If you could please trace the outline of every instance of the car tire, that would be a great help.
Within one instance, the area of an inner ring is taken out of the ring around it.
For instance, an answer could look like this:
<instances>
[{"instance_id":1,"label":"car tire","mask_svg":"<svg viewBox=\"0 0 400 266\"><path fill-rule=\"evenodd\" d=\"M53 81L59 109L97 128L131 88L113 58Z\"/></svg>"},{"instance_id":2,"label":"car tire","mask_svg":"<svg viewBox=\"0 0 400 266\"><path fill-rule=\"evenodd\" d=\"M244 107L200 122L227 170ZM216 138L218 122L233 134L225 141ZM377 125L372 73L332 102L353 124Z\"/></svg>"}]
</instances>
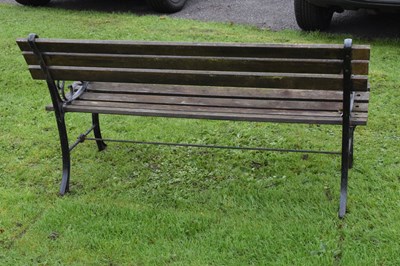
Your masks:
<instances>
[{"instance_id":1,"label":"car tire","mask_svg":"<svg viewBox=\"0 0 400 266\"><path fill-rule=\"evenodd\" d=\"M32 6L43 6L49 3L52 0L14 0L18 3L23 5Z\"/></svg>"},{"instance_id":2,"label":"car tire","mask_svg":"<svg viewBox=\"0 0 400 266\"><path fill-rule=\"evenodd\" d=\"M147 0L148 3L155 11L163 13L172 13L180 11L184 6L186 2L186 0Z\"/></svg>"},{"instance_id":3,"label":"car tire","mask_svg":"<svg viewBox=\"0 0 400 266\"><path fill-rule=\"evenodd\" d=\"M308 31L313 31L317 30L322 31L328 29L330 25L334 11L331 9L323 7L320 7L310 3L306 0L294 0L295 15L298 26L302 29Z\"/></svg>"}]
</instances>

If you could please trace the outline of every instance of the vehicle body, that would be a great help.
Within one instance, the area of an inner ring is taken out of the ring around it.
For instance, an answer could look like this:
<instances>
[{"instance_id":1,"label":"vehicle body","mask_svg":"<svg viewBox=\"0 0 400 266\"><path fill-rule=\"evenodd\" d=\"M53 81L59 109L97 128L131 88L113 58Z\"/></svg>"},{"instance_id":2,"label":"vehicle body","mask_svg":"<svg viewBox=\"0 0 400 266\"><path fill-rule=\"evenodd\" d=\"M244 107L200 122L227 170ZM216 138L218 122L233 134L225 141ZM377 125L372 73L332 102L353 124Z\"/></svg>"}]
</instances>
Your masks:
<instances>
[{"instance_id":1,"label":"vehicle body","mask_svg":"<svg viewBox=\"0 0 400 266\"><path fill-rule=\"evenodd\" d=\"M187 0L147 0L147 2L155 11L165 13L172 13L180 11L184 6ZM14 0L20 4L24 5L33 6L42 6L47 4L52 0Z\"/></svg>"},{"instance_id":2,"label":"vehicle body","mask_svg":"<svg viewBox=\"0 0 400 266\"><path fill-rule=\"evenodd\" d=\"M329 26L334 12L342 12L345 10L349 10L368 9L380 12L400 12L400 0L294 0L296 21L301 29L306 30L326 30Z\"/></svg>"},{"instance_id":3,"label":"vehicle body","mask_svg":"<svg viewBox=\"0 0 400 266\"><path fill-rule=\"evenodd\" d=\"M341 11L346 10L356 10L361 8L364 9L371 9L385 12L400 11L400 0L308 0L308 2L314 4L314 5Z\"/></svg>"}]
</instances>

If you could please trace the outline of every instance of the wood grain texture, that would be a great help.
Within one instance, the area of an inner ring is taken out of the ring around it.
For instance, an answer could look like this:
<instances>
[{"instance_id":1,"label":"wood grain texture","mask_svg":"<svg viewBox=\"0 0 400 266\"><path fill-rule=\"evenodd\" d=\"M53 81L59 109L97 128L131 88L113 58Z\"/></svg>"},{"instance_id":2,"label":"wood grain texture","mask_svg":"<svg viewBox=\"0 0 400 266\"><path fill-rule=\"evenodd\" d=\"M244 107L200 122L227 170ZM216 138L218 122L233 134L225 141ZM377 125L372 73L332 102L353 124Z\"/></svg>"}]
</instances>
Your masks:
<instances>
[{"instance_id":1,"label":"wood grain texture","mask_svg":"<svg viewBox=\"0 0 400 266\"><path fill-rule=\"evenodd\" d=\"M132 94L153 95L178 96L193 96L210 97L233 98L271 99L274 100L305 100L336 101L342 101L343 97L343 91L307 90L276 89L266 88L232 87L201 86L177 85L150 84L116 83L89 82L88 91L98 93ZM355 94L355 102L368 102L370 93L357 91Z\"/></svg>"},{"instance_id":2,"label":"wood grain texture","mask_svg":"<svg viewBox=\"0 0 400 266\"><path fill-rule=\"evenodd\" d=\"M231 113L206 111L202 112L192 110L188 111L167 110L139 108L139 109L128 107L130 108L119 108L115 107L79 105L69 105L65 107L65 112L75 112L92 113L107 114L124 115L147 116L159 117L182 118L202 119L219 120L231 120L257 122L271 122L294 123L317 124L334 124L339 125L342 123L342 119L340 115L335 116L318 116L283 114L271 114L241 113ZM366 117L354 116L351 121L352 125L366 125ZM48 106L46 110L53 110L52 106Z\"/></svg>"},{"instance_id":3,"label":"wood grain texture","mask_svg":"<svg viewBox=\"0 0 400 266\"><path fill-rule=\"evenodd\" d=\"M319 110L340 111L342 108L342 101L321 101L317 100L313 101L307 100L296 100L292 99L278 100L273 100L245 98L227 98L205 97L172 96L154 95L134 95L124 94L102 93L85 93L78 99L94 101L115 102L136 103L161 104L182 105L191 106L218 107L243 108L284 109L307 110ZM368 104L364 103L357 103L353 108L357 111L364 112L367 110Z\"/></svg>"},{"instance_id":4,"label":"wood grain texture","mask_svg":"<svg viewBox=\"0 0 400 266\"><path fill-rule=\"evenodd\" d=\"M42 54L48 66L65 66L88 67L121 68L167 69L198 70L225 71L248 72L269 72L292 73L309 73L332 74L338 74L342 73L342 60L336 59L305 59L271 58L222 57L213 56L215 57L185 56L175 56L136 55L105 54L85 53L55 53L48 52ZM356 75L364 75L368 74L368 60L352 60L353 73ZM24 57L28 65L38 65L37 57L31 52L23 52Z\"/></svg>"},{"instance_id":5,"label":"wood grain texture","mask_svg":"<svg viewBox=\"0 0 400 266\"><path fill-rule=\"evenodd\" d=\"M170 42L119 41L92 40L44 39L40 38L36 40L38 48L43 52L94 53L129 54L152 55L210 56L241 57L274 58L296 58L319 59L343 59L343 45L309 44L261 44L239 43L192 43ZM369 60L370 54L370 47L366 45L353 45L353 60ZM22 51L31 51L25 37L17 40L18 45Z\"/></svg>"},{"instance_id":6,"label":"wood grain texture","mask_svg":"<svg viewBox=\"0 0 400 266\"><path fill-rule=\"evenodd\" d=\"M327 74L289 73L278 73L250 72L216 71L185 70L143 69L110 68L78 67L67 67L55 66L49 68L52 77L57 80L78 80L108 82L145 83L188 85L220 86L268 88L314 89L319 90L342 90L343 84L343 75ZM353 86L355 91L368 91L368 81L366 76L360 75L353 75ZM39 66L30 66L29 69L34 79L45 79L43 72Z\"/></svg>"}]
</instances>

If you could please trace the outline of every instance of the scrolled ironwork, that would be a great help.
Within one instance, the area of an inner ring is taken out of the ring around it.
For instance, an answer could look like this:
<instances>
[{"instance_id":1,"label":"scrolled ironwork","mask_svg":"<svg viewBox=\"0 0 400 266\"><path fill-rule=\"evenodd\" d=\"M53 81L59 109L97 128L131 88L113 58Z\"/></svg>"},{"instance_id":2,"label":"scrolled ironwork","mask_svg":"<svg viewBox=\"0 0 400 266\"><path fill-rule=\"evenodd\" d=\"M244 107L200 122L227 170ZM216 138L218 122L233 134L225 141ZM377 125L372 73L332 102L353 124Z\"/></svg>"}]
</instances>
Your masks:
<instances>
[{"instance_id":1,"label":"scrolled ironwork","mask_svg":"<svg viewBox=\"0 0 400 266\"><path fill-rule=\"evenodd\" d=\"M60 95L60 97L62 100L64 102L68 100L66 96L64 88L65 88L65 81L63 81L57 80L56 82L56 86L58 91Z\"/></svg>"},{"instance_id":2,"label":"scrolled ironwork","mask_svg":"<svg viewBox=\"0 0 400 266\"><path fill-rule=\"evenodd\" d=\"M65 81L61 81L57 80L56 83L57 89L58 91L63 104L69 104L73 101L75 100L86 91L88 84L88 82L81 81L75 82L74 82L66 87L70 90L66 93L65 86Z\"/></svg>"}]
</instances>

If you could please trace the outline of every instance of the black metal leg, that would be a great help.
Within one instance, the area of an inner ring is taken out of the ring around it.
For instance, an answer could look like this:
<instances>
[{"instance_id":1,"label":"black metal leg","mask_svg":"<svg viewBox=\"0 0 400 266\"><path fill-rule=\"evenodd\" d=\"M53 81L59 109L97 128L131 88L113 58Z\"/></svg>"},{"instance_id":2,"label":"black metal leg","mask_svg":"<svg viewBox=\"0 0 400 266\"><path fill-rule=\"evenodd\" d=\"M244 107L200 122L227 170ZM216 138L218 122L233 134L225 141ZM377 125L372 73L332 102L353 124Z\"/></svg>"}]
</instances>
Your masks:
<instances>
[{"instance_id":1,"label":"black metal leg","mask_svg":"<svg viewBox=\"0 0 400 266\"><path fill-rule=\"evenodd\" d=\"M349 150L350 154L349 159L349 168L352 169L353 165L353 155L354 139L354 135L355 127L350 127L350 146Z\"/></svg>"},{"instance_id":2,"label":"black metal leg","mask_svg":"<svg viewBox=\"0 0 400 266\"><path fill-rule=\"evenodd\" d=\"M345 214L346 214L347 196L348 175L348 168L342 166L341 186L340 197L340 203L339 214L339 218L344 218Z\"/></svg>"},{"instance_id":3,"label":"black metal leg","mask_svg":"<svg viewBox=\"0 0 400 266\"><path fill-rule=\"evenodd\" d=\"M352 138L351 136L353 131L351 124L351 92L353 91L352 70L352 39L346 39L344 45L343 72L343 111L342 118L343 116L342 133L342 149L341 172L341 184L340 199L339 214L339 218L344 218L346 212L347 198L348 178L348 174L350 165L350 161L351 157L350 152L352 149L351 145Z\"/></svg>"},{"instance_id":4,"label":"black metal leg","mask_svg":"<svg viewBox=\"0 0 400 266\"><path fill-rule=\"evenodd\" d=\"M58 118L57 119L57 125L58 127L61 146L62 154L62 161L63 165L62 176L62 180L60 190L60 195L62 196L67 192L69 192L70 169L71 168L70 157L70 153L68 139L66 127L64 117L62 116Z\"/></svg>"},{"instance_id":5,"label":"black metal leg","mask_svg":"<svg viewBox=\"0 0 400 266\"><path fill-rule=\"evenodd\" d=\"M345 214L346 214L347 196L348 178L348 174L350 163L350 128L345 125L343 127L342 152L341 173L341 180L340 201L339 214L339 218L344 218Z\"/></svg>"},{"instance_id":6,"label":"black metal leg","mask_svg":"<svg viewBox=\"0 0 400 266\"><path fill-rule=\"evenodd\" d=\"M92 123L94 127L93 129L94 133L96 139L102 139L100 127L99 118L99 114L95 113L92 113ZM104 141L100 140L96 140L97 146L98 146L98 150L101 151L105 149L107 145L106 145Z\"/></svg>"}]
</instances>

